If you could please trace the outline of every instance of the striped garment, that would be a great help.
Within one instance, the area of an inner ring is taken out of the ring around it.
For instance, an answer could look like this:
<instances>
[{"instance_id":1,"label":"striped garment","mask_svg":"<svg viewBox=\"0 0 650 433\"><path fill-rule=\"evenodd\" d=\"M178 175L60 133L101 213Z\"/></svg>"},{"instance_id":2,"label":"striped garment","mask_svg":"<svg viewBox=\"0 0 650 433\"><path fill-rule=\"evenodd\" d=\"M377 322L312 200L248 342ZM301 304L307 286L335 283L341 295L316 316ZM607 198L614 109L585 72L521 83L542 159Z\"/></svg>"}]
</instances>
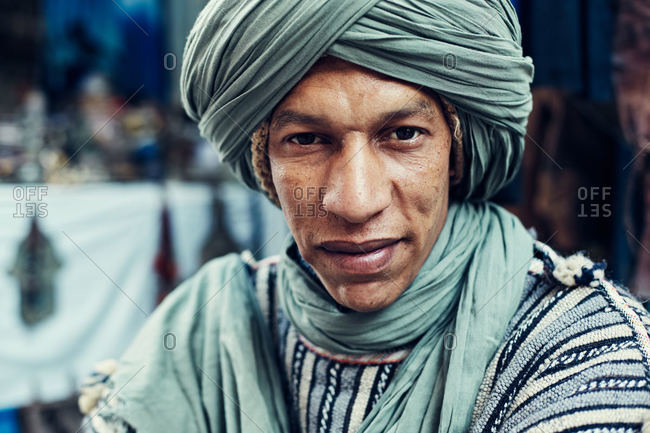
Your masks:
<instances>
[{"instance_id":1,"label":"striped garment","mask_svg":"<svg viewBox=\"0 0 650 433\"><path fill-rule=\"evenodd\" d=\"M293 432L349 432L356 431L365 417L371 410L387 387L400 363L410 352L409 348L401 348L389 352L357 356L331 353L309 342L299 334L283 313L279 305L275 288L275 278L277 258L271 258L250 269L255 278L258 298L262 311L266 318L277 350L278 361L282 367L285 395L289 396Z\"/></svg>"},{"instance_id":2,"label":"striped garment","mask_svg":"<svg viewBox=\"0 0 650 433\"><path fill-rule=\"evenodd\" d=\"M540 433L563 432L650 432L650 315L625 289L604 279L604 266L578 254L564 259L543 243L536 242L520 306L510 322L504 339L487 370L476 401L470 432L529 432ZM291 414L292 432L321 433L355 432L386 389L403 359L409 355L410 347L403 347L389 352L357 356L331 353L314 345L298 334L279 306L275 288L277 256L256 262L246 255L248 270L256 289L260 306L271 332ZM101 408L107 398L101 397L85 403L86 431L109 433L134 431L121 420L106 420L101 417ZM110 372L94 377L105 388L110 388ZM104 388L102 396L110 395L110 391Z\"/></svg>"},{"instance_id":3,"label":"striped garment","mask_svg":"<svg viewBox=\"0 0 650 433\"><path fill-rule=\"evenodd\" d=\"M582 255L563 258L543 243L537 242L529 274L535 277L536 282L527 288L523 301L510 323L504 340L488 368L475 405L471 432L639 432L650 433L650 317L642 305L623 287L615 286L603 276L604 265L593 263Z\"/></svg>"}]
</instances>

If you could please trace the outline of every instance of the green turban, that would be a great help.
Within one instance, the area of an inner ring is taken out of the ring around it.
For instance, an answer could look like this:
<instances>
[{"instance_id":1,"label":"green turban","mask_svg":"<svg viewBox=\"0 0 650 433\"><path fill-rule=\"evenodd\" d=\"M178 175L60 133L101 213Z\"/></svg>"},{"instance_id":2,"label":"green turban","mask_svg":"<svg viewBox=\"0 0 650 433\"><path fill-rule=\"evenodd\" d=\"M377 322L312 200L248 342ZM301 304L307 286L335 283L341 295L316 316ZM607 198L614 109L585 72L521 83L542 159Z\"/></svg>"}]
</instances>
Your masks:
<instances>
[{"instance_id":1,"label":"green turban","mask_svg":"<svg viewBox=\"0 0 650 433\"><path fill-rule=\"evenodd\" d=\"M433 89L454 104L459 112L464 140L465 171L459 197L480 200L488 199L513 178L522 156L527 118L532 106L530 88L534 69L530 58L522 56L520 29L514 9L508 0L358 0L354 1L300 0L212 0L202 11L187 40L181 74L181 92L183 105L190 117L197 121L202 135L216 145L220 157L247 186L259 190L251 161L250 135L318 59L323 54L331 55L405 81Z\"/></svg>"}]
</instances>

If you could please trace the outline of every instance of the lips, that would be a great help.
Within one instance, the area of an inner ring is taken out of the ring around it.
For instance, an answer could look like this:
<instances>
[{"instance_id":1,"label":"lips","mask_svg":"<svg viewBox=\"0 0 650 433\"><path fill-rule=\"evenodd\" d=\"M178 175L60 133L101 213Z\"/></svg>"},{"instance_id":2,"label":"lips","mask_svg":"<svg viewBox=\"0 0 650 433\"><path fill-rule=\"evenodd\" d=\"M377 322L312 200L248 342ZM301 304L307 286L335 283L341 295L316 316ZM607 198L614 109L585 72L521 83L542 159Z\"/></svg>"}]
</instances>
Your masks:
<instances>
[{"instance_id":1,"label":"lips","mask_svg":"<svg viewBox=\"0 0 650 433\"><path fill-rule=\"evenodd\" d=\"M399 241L399 238L390 238L384 239L372 240L360 243L349 242L345 241L335 241L323 242L320 246L327 251L336 253L365 254L384 247Z\"/></svg>"},{"instance_id":2,"label":"lips","mask_svg":"<svg viewBox=\"0 0 650 433\"><path fill-rule=\"evenodd\" d=\"M324 242L318 246L324 253L325 257L340 271L344 273L357 274L371 274L381 272L389 265L394 253L402 239L398 238L386 238L367 241L359 243L344 241L332 241Z\"/></svg>"}]
</instances>

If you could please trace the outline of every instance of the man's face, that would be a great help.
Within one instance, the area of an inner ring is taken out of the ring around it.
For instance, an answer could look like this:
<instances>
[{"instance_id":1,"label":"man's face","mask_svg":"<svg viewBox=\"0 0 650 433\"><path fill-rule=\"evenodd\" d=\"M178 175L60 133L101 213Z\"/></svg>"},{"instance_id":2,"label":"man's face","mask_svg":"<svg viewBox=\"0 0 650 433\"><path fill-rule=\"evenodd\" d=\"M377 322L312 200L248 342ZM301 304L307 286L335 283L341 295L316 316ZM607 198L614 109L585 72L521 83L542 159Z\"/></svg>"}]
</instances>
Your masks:
<instances>
[{"instance_id":1,"label":"man's face","mask_svg":"<svg viewBox=\"0 0 650 433\"><path fill-rule=\"evenodd\" d=\"M412 282L432 249L447 216L450 169L449 165L451 135L440 106L434 98L416 87L336 58L327 57L320 60L276 108L271 119L268 148L273 181L286 219L302 256L311 265L329 293L339 304L360 312L374 311L390 305Z\"/></svg>"}]
</instances>

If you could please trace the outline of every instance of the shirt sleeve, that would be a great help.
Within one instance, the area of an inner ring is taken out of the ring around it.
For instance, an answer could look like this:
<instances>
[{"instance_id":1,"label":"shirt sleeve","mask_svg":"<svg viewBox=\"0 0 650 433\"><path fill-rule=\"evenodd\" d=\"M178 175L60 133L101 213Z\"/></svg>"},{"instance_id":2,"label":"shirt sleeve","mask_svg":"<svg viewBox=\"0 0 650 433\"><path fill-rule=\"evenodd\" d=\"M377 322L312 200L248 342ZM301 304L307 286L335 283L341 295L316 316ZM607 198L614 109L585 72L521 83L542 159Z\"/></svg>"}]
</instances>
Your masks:
<instances>
[{"instance_id":1,"label":"shirt sleeve","mask_svg":"<svg viewBox=\"0 0 650 433\"><path fill-rule=\"evenodd\" d=\"M607 281L598 287L565 287L556 285L547 289L542 288L506 339L491 362L480 390L471 432L523 432L550 433L565 432L650 432L650 364L647 350L648 338L645 325L649 321L647 313L638 302L626 295L626 291Z\"/></svg>"}]
</instances>

